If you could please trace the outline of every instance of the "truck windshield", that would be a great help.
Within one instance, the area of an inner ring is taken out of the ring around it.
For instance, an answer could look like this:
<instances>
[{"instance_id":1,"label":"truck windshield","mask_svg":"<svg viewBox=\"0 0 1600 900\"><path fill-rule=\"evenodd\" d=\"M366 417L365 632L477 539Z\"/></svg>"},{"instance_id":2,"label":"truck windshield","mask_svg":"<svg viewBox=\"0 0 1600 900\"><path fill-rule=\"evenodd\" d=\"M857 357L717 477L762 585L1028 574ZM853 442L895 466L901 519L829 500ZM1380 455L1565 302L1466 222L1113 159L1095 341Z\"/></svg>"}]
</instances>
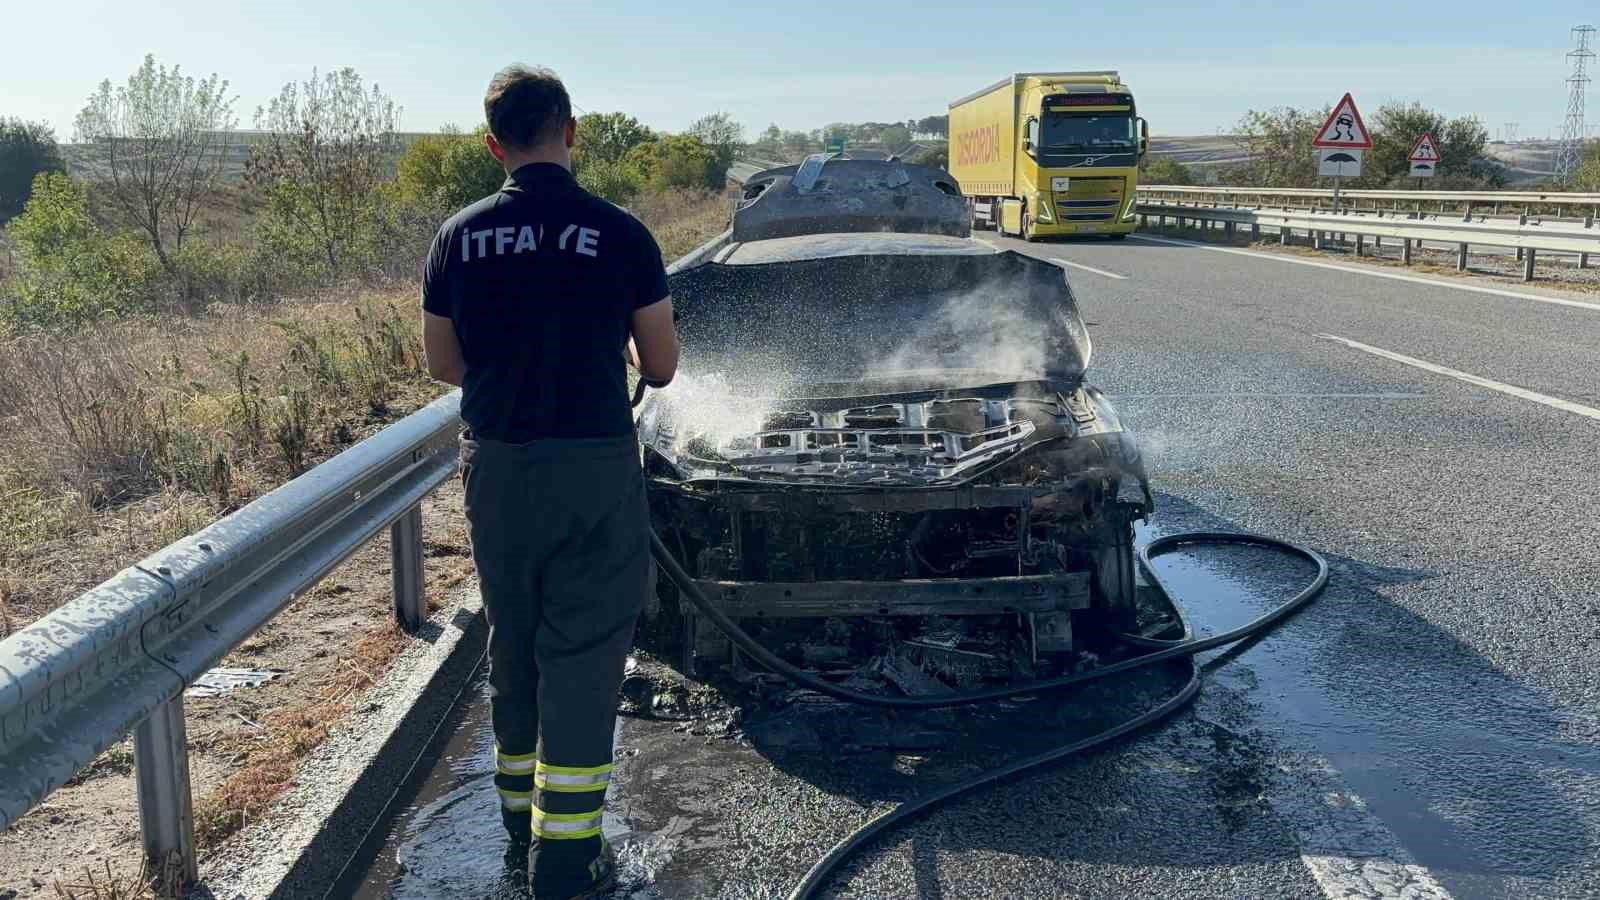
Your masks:
<instances>
[{"instance_id":1,"label":"truck windshield","mask_svg":"<svg viewBox=\"0 0 1600 900\"><path fill-rule=\"evenodd\" d=\"M1047 114L1041 122L1040 148L1049 151L1131 151L1137 147L1134 117L1125 113L1111 114Z\"/></svg>"}]
</instances>

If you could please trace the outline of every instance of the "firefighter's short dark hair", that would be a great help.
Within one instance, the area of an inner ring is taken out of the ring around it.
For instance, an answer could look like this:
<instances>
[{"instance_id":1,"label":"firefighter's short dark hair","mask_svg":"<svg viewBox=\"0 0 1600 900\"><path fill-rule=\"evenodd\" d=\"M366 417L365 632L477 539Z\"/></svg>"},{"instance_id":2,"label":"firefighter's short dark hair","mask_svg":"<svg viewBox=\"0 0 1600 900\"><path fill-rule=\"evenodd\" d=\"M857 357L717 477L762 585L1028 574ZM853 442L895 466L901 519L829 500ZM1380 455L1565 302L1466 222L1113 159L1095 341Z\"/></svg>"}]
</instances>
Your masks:
<instances>
[{"instance_id":1,"label":"firefighter's short dark hair","mask_svg":"<svg viewBox=\"0 0 1600 900\"><path fill-rule=\"evenodd\" d=\"M572 106L567 90L555 72L545 67L512 64L496 73L489 84L483 101L488 129L502 145L520 148L536 146L557 135L572 118Z\"/></svg>"}]
</instances>

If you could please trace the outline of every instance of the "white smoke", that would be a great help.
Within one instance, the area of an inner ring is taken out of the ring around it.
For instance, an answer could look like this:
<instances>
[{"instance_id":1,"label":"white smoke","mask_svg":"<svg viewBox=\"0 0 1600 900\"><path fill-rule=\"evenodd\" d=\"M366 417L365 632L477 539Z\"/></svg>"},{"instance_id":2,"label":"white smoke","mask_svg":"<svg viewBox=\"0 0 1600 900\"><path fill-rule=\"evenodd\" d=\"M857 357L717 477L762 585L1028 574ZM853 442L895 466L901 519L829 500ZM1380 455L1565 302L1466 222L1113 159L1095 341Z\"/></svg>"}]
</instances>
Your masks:
<instances>
[{"instance_id":1,"label":"white smoke","mask_svg":"<svg viewBox=\"0 0 1600 900\"><path fill-rule=\"evenodd\" d=\"M898 348L870 365L869 374L884 375L896 373L960 369L988 371L1022 379L1043 378L1049 366L1047 339L1053 324L1039 321L1007 298L1008 292L1018 289L997 278L970 290L941 299L939 308L913 324Z\"/></svg>"}]
</instances>

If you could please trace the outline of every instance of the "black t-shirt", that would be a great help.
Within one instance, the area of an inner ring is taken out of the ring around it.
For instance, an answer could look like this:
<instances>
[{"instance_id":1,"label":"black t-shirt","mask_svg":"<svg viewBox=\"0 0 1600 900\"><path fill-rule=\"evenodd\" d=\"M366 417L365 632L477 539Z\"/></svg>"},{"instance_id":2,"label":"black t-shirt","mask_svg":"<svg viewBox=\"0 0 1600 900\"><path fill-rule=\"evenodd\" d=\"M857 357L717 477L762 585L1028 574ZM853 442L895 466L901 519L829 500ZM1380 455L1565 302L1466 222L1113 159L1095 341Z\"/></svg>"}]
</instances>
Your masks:
<instances>
[{"instance_id":1,"label":"black t-shirt","mask_svg":"<svg viewBox=\"0 0 1600 900\"><path fill-rule=\"evenodd\" d=\"M623 353L633 311L665 299L669 291L659 248L647 229L626 211L585 191L565 168L541 162L517 169L499 192L469 206L443 224L430 249L423 273L422 306L428 313L452 319L467 364L461 415L477 437L506 442L616 436L632 433Z\"/></svg>"}]
</instances>

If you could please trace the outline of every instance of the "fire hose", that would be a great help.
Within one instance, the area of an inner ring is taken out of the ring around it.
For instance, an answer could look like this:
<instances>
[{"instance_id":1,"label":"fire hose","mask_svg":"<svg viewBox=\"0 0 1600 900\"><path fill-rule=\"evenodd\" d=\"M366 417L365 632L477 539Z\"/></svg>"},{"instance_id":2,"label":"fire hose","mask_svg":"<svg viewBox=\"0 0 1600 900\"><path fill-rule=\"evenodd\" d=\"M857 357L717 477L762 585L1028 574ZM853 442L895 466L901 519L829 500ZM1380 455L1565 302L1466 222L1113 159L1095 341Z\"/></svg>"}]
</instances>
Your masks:
<instances>
[{"instance_id":1,"label":"fire hose","mask_svg":"<svg viewBox=\"0 0 1600 900\"><path fill-rule=\"evenodd\" d=\"M1172 641L1129 635L1120 636L1125 643L1152 651L1094 670L993 689L912 697L893 697L871 694L835 685L793 665L766 648L706 598L687 571L652 530L652 552L658 564L693 606L754 660L797 685L846 702L881 708L924 709L952 707L1059 690L1175 659L1189 659L1191 671L1187 683L1176 695L1134 718L1092 736L1021 759L906 802L862 825L819 860L788 895L789 900L808 900L850 855L881 833L967 793L1096 748L1169 717L1192 701L1201 689L1202 675L1192 658L1197 654L1264 635L1318 595L1328 583L1329 565L1319 553L1292 542L1258 535L1226 532L1189 532L1160 537L1140 549L1138 559L1149 580L1172 601L1172 596L1152 564L1153 557L1181 546L1212 545L1259 546L1283 551L1313 563L1317 573L1304 589L1272 610L1246 624L1214 636L1196 640L1180 606L1172 602L1184 636Z\"/></svg>"}]
</instances>

